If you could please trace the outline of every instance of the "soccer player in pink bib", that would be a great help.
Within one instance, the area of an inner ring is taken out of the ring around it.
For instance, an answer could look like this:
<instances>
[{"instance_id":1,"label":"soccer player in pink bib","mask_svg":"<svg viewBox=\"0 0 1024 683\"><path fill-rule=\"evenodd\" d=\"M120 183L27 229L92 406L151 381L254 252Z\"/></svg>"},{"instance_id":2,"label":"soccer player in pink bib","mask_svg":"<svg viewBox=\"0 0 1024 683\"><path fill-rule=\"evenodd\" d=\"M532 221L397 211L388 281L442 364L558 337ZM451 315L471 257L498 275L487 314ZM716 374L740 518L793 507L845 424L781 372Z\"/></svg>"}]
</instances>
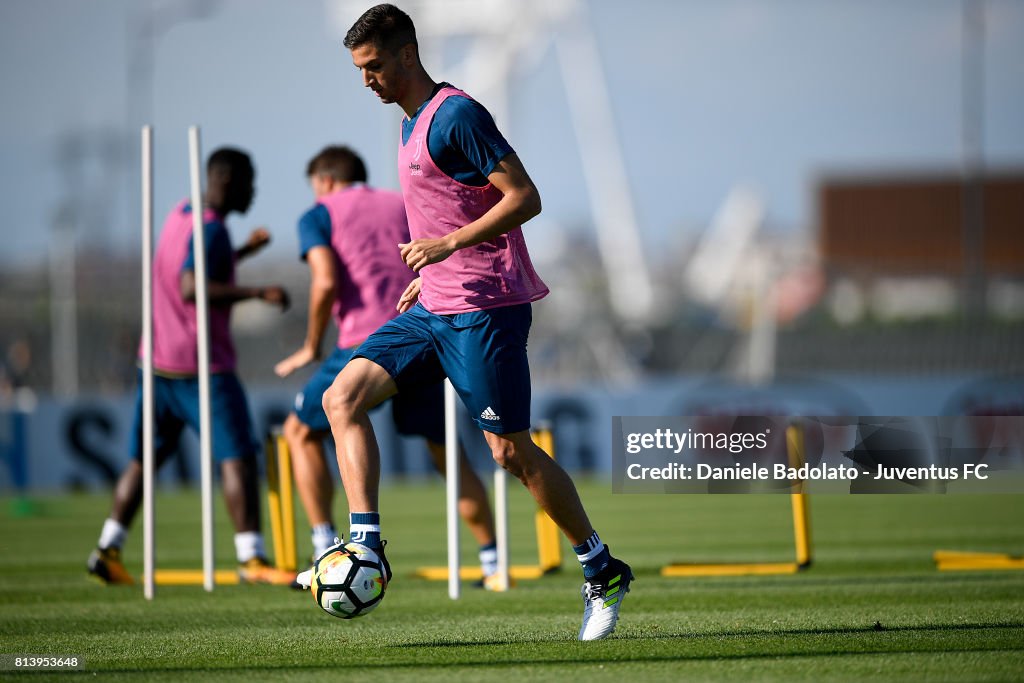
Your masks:
<instances>
[{"instance_id":1,"label":"soccer player in pink bib","mask_svg":"<svg viewBox=\"0 0 1024 683\"><path fill-rule=\"evenodd\" d=\"M306 336L301 348L274 366L277 375L284 377L320 358L323 339L332 315L339 331L336 347L296 397L294 410L284 422L284 434L290 447L298 491L311 525L314 557L318 557L334 544L337 534L332 518L333 482L324 459L323 440L330 435L330 426L323 408L323 395L358 347L375 330L398 315L396 303L416 274L403 261L396 244L409 241L409 231L402 194L369 186L364 162L352 149L342 146L327 146L309 161L306 173L316 199L315 205L303 214L299 222L300 254L310 267L310 311ZM443 386L440 381L404 391L391 399L391 413L399 434L424 437L436 468L443 473L445 464ZM493 518L484 486L461 451L459 511L480 546L479 555L484 579L481 586L490 587L498 565Z\"/></svg>"},{"instance_id":2,"label":"soccer player in pink bib","mask_svg":"<svg viewBox=\"0 0 1024 683\"><path fill-rule=\"evenodd\" d=\"M450 84L434 82L420 62L414 25L409 15L385 3L369 9L352 26L343 41L365 83L383 103L397 103L404 112L397 164L412 240L396 245L405 263L419 274L399 298L400 316L379 329L362 344L324 396L324 404L336 442L339 465L348 500L353 540L380 548L379 451L366 411L399 391L448 377L486 438L495 461L518 478L570 540L584 569L583 617L579 640L597 640L612 634L633 576L628 565L612 556L591 525L572 480L562 468L534 444L530 435L530 378L526 347L532 317L531 304L549 292L532 265L520 226L541 212L540 195L516 154L500 134L487 110Z\"/></svg>"},{"instance_id":3,"label":"soccer player in pink bib","mask_svg":"<svg viewBox=\"0 0 1024 683\"><path fill-rule=\"evenodd\" d=\"M236 374L236 355L230 332L230 314L234 303L254 298L285 309L289 298L281 286L240 286L235 282L235 264L268 245L271 236L264 228L255 229L242 247L234 250L225 220L231 212L246 213L253 199L255 173L249 154L234 148L220 148L208 158L203 213L209 307L210 363L210 408L212 420L212 455L220 467L222 486L229 514L237 531L234 537L240 580L251 583L291 584L295 573L279 571L268 563L261 531L257 455L259 447L254 434L245 392ZM154 451L158 467L175 451L184 427L199 431L197 338L193 238L193 208L186 199L178 203L165 220L153 263ZM142 404L140 372L131 445L132 458L116 485L111 513L103 525L98 543L88 561L88 573L106 584L130 584L135 582L122 565L121 550L142 498Z\"/></svg>"}]
</instances>

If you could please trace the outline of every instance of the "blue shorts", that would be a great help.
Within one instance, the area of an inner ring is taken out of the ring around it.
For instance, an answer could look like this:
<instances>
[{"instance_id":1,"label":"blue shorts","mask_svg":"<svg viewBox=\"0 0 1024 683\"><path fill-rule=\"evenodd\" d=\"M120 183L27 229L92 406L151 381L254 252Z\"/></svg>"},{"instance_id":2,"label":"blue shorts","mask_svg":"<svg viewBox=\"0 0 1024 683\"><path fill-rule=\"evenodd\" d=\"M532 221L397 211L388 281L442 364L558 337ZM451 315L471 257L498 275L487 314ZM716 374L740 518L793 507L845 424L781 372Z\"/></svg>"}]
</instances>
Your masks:
<instances>
[{"instance_id":1,"label":"blue shorts","mask_svg":"<svg viewBox=\"0 0 1024 683\"><path fill-rule=\"evenodd\" d=\"M431 313L419 304L381 327L356 349L354 356L367 358L385 369L394 380L400 392L438 382L447 376L478 426L483 430L494 433L513 433L529 429L531 392L529 368L527 356L527 339L532 320L532 306L528 303L460 314L440 315Z\"/></svg>"},{"instance_id":2,"label":"blue shorts","mask_svg":"<svg viewBox=\"0 0 1024 683\"><path fill-rule=\"evenodd\" d=\"M244 390L234 372L210 374L210 399L212 456L216 462L253 456L259 451ZM197 435L199 430L198 377L169 378L154 374L154 452L159 464L177 448L183 428L188 425ZM133 458L142 460L142 372L138 373L138 385L130 453Z\"/></svg>"},{"instance_id":3,"label":"blue shorts","mask_svg":"<svg viewBox=\"0 0 1024 683\"><path fill-rule=\"evenodd\" d=\"M390 399L393 420L399 433L408 436L421 436L435 443L444 444L444 426L443 386L439 381L432 384L406 389ZM330 425L322 405L323 394L352 357L354 350L336 348L330 357L325 360L317 372L296 396L294 410L299 420L315 432L330 432Z\"/></svg>"}]
</instances>

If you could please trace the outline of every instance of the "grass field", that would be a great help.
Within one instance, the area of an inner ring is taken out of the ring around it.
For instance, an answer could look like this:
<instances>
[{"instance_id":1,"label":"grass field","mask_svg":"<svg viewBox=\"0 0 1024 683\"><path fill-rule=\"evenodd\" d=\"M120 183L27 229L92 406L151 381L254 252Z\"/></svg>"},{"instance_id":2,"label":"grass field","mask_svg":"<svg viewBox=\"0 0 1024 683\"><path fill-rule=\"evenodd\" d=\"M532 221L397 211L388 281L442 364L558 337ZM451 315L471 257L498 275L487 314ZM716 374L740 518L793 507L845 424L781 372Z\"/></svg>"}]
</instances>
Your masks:
<instances>
[{"instance_id":1,"label":"grass field","mask_svg":"<svg viewBox=\"0 0 1024 683\"><path fill-rule=\"evenodd\" d=\"M787 561L793 556L788 496L612 495L606 482L584 482L579 486L594 523L615 552L633 565L637 578L613 639L588 644L574 641L580 615L579 572L567 545L563 547L564 571L537 581L525 581L505 595L466 588L462 601L449 601L444 582L431 583L408 576L417 565L445 562L443 492L440 484L390 485L382 494L383 522L396 577L381 608L366 618L343 622L318 611L308 594L267 586L226 586L208 595L197 587L160 587L155 603L146 603L139 588L106 588L85 580L84 565L109 505L106 494L36 499L34 516L16 519L9 500L0 513L0 653L84 656L85 671L20 675L37 680L101 675L101 679L332 680L443 681L521 680L839 680L1020 681L1024 675L1024 572L937 572L930 555L937 548L1021 552L1024 547L1024 500L1019 496L817 496L810 502L816 564L800 575L776 577L668 579L658 576L660 566L672 561ZM200 566L198 493L166 491L158 499L158 561L161 568ZM519 489L511 492L513 563L533 562L532 503ZM219 508L217 545L222 567L230 567L233 548L225 514ZM141 533L138 528L127 545L128 568L141 572ZM300 552L308 552L308 536L300 513ZM464 561L476 561L470 539L464 534ZM3 670L0 680L19 676Z\"/></svg>"}]
</instances>

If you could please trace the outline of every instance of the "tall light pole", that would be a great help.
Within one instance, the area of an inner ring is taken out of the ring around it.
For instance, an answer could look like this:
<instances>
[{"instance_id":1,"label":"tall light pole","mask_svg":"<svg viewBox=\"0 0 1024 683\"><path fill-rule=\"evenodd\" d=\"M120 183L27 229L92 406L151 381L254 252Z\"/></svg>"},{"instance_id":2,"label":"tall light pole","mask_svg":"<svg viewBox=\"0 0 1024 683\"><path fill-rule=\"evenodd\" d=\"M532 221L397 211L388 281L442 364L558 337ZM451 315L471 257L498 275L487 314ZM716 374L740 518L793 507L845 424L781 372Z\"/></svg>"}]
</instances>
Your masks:
<instances>
[{"instance_id":1,"label":"tall light pole","mask_svg":"<svg viewBox=\"0 0 1024 683\"><path fill-rule=\"evenodd\" d=\"M77 395L79 386L76 278L76 256L75 229L72 203L68 201L62 204L56 213L52 227L49 256L52 387L53 394L58 397L73 397Z\"/></svg>"},{"instance_id":2,"label":"tall light pole","mask_svg":"<svg viewBox=\"0 0 1024 683\"><path fill-rule=\"evenodd\" d=\"M964 262L963 285L963 298L964 312L968 318L984 318L986 306L986 281L984 247L984 226L985 222L984 199L984 120L985 76L984 53L985 49L984 0L963 0L962 9L961 127L962 141L962 238Z\"/></svg>"}]
</instances>

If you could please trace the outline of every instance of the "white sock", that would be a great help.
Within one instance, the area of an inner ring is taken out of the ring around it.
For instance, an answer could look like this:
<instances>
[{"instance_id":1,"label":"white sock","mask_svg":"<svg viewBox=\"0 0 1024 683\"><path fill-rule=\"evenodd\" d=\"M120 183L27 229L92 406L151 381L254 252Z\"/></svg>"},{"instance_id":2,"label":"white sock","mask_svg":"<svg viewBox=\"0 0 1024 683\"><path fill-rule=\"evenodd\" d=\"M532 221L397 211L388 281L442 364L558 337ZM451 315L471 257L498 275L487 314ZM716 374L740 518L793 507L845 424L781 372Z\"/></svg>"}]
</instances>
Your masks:
<instances>
[{"instance_id":1,"label":"white sock","mask_svg":"<svg viewBox=\"0 0 1024 683\"><path fill-rule=\"evenodd\" d=\"M338 536L336 529L331 523L325 523L313 527L311 537L313 548L315 558L319 558L326 550L335 544L335 540Z\"/></svg>"},{"instance_id":2,"label":"white sock","mask_svg":"<svg viewBox=\"0 0 1024 683\"><path fill-rule=\"evenodd\" d=\"M235 533L234 540L237 559L239 563L244 563L256 557L266 558L266 554L264 544L264 540L260 532L253 531Z\"/></svg>"},{"instance_id":3,"label":"white sock","mask_svg":"<svg viewBox=\"0 0 1024 683\"><path fill-rule=\"evenodd\" d=\"M98 543L99 548L104 549L112 547L121 548L125 542L128 532L127 528L112 518L109 518L105 520Z\"/></svg>"},{"instance_id":4,"label":"white sock","mask_svg":"<svg viewBox=\"0 0 1024 683\"><path fill-rule=\"evenodd\" d=\"M484 578L496 573L498 568L498 555L496 546L492 545L481 548L478 554Z\"/></svg>"}]
</instances>

